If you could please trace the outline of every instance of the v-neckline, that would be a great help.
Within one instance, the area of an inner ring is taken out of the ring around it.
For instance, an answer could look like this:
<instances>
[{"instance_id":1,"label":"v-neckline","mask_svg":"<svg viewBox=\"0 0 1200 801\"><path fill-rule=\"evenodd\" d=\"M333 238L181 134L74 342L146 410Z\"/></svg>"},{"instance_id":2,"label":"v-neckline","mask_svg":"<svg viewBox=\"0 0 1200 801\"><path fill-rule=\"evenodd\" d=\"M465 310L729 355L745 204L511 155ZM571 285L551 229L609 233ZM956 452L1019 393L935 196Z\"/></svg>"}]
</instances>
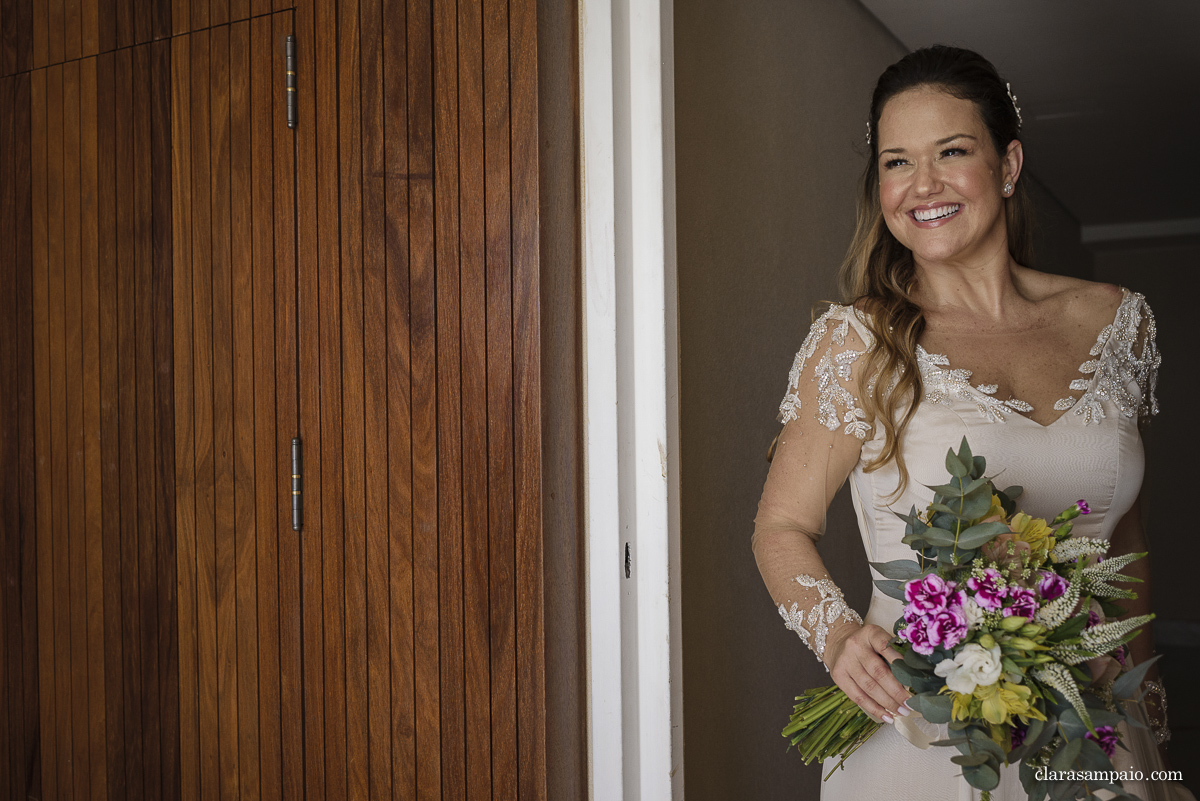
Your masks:
<instances>
[{"instance_id":1,"label":"v-neckline","mask_svg":"<svg viewBox=\"0 0 1200 801\"><path fill-rule=\"evenodd\" d=\"M1031 413L1035 408L1030 404L1013 397L1006 401L999 401L994 394L984 392L979 386L994 386L972 384L970 380L975 371L953 367L945 354L928 352L922 345L916 344L918 361L923 360L930 368L946 375L956 372L963 375L965 385L973 394L988 399L977 403L1000 405L1019 418L1024 419L1044 430L1050 428L1076 409L1093 389L1101 371L1099 365L1092 373L1087 388L1075 399L1073 404L1048 423L1042 424L1017 408L1008 405L1012 401L1028 407ZM1115 312L1112 320L1102 328L1081 367L1092 361L1100 361L1115 331L1116 325L1126 304L1133 295L1127 288L1122 287L1122 299ZM1077 392L1067 384L1071 394Z\"/></svg>"}]
</instances>

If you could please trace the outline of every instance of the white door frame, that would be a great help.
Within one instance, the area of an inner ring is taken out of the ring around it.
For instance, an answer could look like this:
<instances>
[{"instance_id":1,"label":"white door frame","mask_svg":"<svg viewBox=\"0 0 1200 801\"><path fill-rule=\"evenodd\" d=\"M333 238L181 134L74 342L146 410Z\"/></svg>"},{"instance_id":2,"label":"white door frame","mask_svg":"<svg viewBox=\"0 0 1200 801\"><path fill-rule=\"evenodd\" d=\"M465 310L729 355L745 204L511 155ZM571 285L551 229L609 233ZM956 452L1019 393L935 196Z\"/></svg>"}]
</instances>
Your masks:
<instances>
[{"instance_id":1,"label":"white door frame","mask_svg":"<svg viewBox=\"0 0 1200 801\"><path fill-rule=\"evenodd\" d=\"M587 679L589 796L594 801L657 801L683 798L682 665L680 644L678 367L675 256L672 0L579 0L584 385Z\"/></svg>"}]
</instances>

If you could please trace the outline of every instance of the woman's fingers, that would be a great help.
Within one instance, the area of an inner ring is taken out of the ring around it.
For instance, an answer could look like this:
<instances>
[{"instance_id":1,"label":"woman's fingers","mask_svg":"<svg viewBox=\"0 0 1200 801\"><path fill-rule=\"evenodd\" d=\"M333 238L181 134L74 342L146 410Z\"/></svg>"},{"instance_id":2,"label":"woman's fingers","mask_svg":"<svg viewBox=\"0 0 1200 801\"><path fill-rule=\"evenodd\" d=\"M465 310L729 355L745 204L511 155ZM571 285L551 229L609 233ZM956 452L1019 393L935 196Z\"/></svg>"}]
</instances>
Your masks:
<instances>
[{"instance_id":1,"label":"woman's fingers","mask_svg":"<svg viewBox=\"0 0 1200 801\"><path fill-rule=\"evenodd\" d=\"M891 672L888 661L880 654L880 650L891 650L888 645L890 638L884 630L877 626L868 625L848 638L837 666L835 679L851 699L875 719L891 723L896 714L906 715L909 711L902 704L911 695L899 682Z\"/></svg>"}]
</instances>

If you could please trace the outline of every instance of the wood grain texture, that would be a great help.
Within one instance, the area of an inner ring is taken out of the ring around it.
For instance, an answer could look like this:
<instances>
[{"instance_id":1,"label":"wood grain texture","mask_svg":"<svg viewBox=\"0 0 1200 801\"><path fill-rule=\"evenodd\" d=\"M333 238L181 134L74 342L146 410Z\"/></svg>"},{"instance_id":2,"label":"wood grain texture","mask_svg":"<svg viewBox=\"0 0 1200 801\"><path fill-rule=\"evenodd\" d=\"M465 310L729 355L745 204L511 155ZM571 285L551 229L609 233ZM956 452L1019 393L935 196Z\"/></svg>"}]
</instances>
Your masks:
<instances>
[{"instance_id":1,"label":"wood grain texture","mask_svg":"<svg viewBox=\"0 0 1200 801\"><path fill-rule=\"evenodd\" d=\"M304 450L304 522L301 559L302 585L303 744L305 793L310 797L322 797L325 792L325 668L324 653L323 552L325 500L323 491L321 405L321 326L319 283L317 165L318 142L317 47L314 3L299 4L295 13L298 75L306 76L308 104L299 104L302 122L295 134L297 306L299 408L299 430Z\"/></svg>"},{"instance_id":2,"label":"wood grain texture","mask_svg":"<svg viewBox=\"0 0 1200 801\"><path fill-rule=\"evenodd\" d=\"M117 277L118 229L117 223L116 54L108 53L97 58L97 109L98 193L103 202L98 203L100 412L101 486L105 512L102 523L103 627L105 689L104 698L106 739L107 797L113 799L126 796L125 745L125 713L123 689L122 593L121 589L120 452Z\"/></svg>"},{"instance_id":3,"label":"wood grain texture","mask_svg":"<svg viewBox=\"0 0 1200 801\"><path fill-rule=\"evenodd\" d=\"M78 60L82 54L82 0L64 0L64 61Z\"/></svg>"},{"instance_id":4,"label":"wood grain texture","mask_svg":"<svg viewBox=\"0 0 1200 801\"><path fill-rule=\"evenodd\" d=\"M176 578L178 619L179 786L180 797L185 801L196 801L200 798L196 580L196 462L194 402L192 240L191 36L177 36L171 40L172 246L175 448L176 514Z\"/></svg>"},{"instance_id":5,"label":"wood grain texture","mask_svg":"<svg viewBox=\"0 0 1200 801\"><path fill-rule=\"evenodd\" d=\"M386 289L388 517L389 611L391 691L390 720L391 785L393 797L416 798L416 734L414 680L413 519L413 454L410 352L409 238L408 80L406 10L402 0L383 0L382 56L383 62L383 131L392 133L382 138L384 164Z\"/></svg>"},{"instance_id":6,"label":"wood grain texture","mask_svg":"<svg viewBox=\"0 0 1200 801\"><path fill-rule=\"evenodd\" d=\"M508 42L509 4L500 0L484 0L484 83L486 188L487 377L486 400L488 436L489 560L490 595L488 605L491 624L490 662L492 675L490 701L494 798L514 801L517 797L517 752L518 748L515 595L512 356L512 245L510 147L511 132L509 96Z\"/></svg>"},{"instance_id":7,"label":"wood grain texture","mask_svg":"<svg viewBox=\"0 0 1200 801\"><path fill-rule=\"evenodd\" d=\"M492 684L490 657L488 483L487 332L485 240L484 81L482 0L465 0L458 3L458 103L460 291L461 315L461 393L462 551L464 710L483 709L491 706ZM465 725L466 795L469 800L492 798L492 732L489 726Z\"/></svg>"},{"instance_id":8,"label":"wood grain texture","mask_svg":"<svg viewBox=\"0 0 1200 801\"><path fill-rule=\"evenodd\" d=\"M433 21L434 238L436 273L436 341L438 490L437 498L439 634L442 794L465 798L465 711L463 687L463 580L461 324L459 214L457 3L446 0L433 0Z\"/></svg>"},{"instance_id":9,"label":"wood grain texture","mask_svg":"<svg viewBox=\"0 0 1200 801\"><path fill-rule=\"evenodd\" d=\"M536 21L536 0L511 0L509 26L511 120L513 299L514 487L516 578L518 724L519 736L518 797L540 801L546 798L545 769L544 577L542 552L540 387L538 164Z\"/></svg>"},{"instance_id":10,"label":"wood grain texture","mask_svg":"<svg viewBox=\"0 0 1200 801\"><path fill-rule=\"evenodd\" d=\"M199 799L220 798L218 733L217 606L215 520L215 489L213 423L214 392L213 381L212 182L210 148L210 32L202 31L191 35L191 247L192 251L195 474L195 547L199 755Z\"/></svg>"},{"instance_id":11,"label":"wood grain texture","mask_svg":"<svg viewBox=\"0 0 1200 801\"><path fill-rule=\"evenodd\" d=\"M157 583L157 674L150 676L147 692L157 693L160 719L158 794L163 799L178 799L179 791L180 718L179 713L178 654L179 648L175 503L176 496L174 438L175 414L173 402L174 366L172 208L170 90L170 41L164 38L149 44L151 116L151 253L153 261L152 297L154 373L155 463L156 485L154 513L156 530L154 575Z\"/></svg>"},{"instance_id":12,"label":"wood grain texture","mask_svg":"<svg viewBox=\"0 0 1200 801\"><path fill-rule=\"evenodd\" d=\"M33 3L28 0L0 0L0 75L13 75L31 70L33 66L34 35L33 20L34 16ZM27 83L23 91L29 92ZM29 165L28 157L23 164Z\"/></svg>"},{"instance_id":13,"label":"wood grain texture","mask_svg":"<svg viewBox=\"0 0 1200 801\"><path fill-rule=\"evenodd\" d=\"M338 209L341 279L341 317L343 505L345 657L346 798L362 798L368 794L367 620L366 573L366 538L364 392L364 311L363 276L361 86L360 70L359 9L358 0L349 0L338 4L338 124L337 139L339 190Z\"/></svg>"},{"instance_id":14,"label":"wood grain texture","mask_svg":"<svg viewBox=\"0 0 1200 801\"><path fill-rule=\"evenodd\" d=\"M259 716L259 646L257 596L257 551L255 459L254 346L254 298L252 234L252 181L250 59L250 23L241 22L230 25L230 178L232 315L234 520L236 632L237 713L239 792L246 797L260 795Z\"/></svg>"},{"instance_id":15,"label":"wood grain texture","mask_svg":"<svg viewBox=\"0 0 1200 801\"><path fill-rule=\"evenodd\" d=\"M233 801L240 795L238 736L236 541L234 527L234 446L231 213L230 108L230 29L221 25L210 31L211 60L209 73L211 94L210 135L212 186L212 320L214 486L216 499L215 534L218 712L219 787L221 801Z\"/></svg>"},{"instance_id":16,"label":"wood grain texture","mask_svg":"<svg viewBox=\"0 0 1200 801\"><path fill-rule=\"evenodd\" d=\"M319 361L321 445L317 465L321 475L322 508L321 527L322 537L324 642L323 646L325 729L324 753L325 773L324 797L330 801L340 801L347 797L346 700L345 511L343 505L343 419L339 399L343 390L340 252L338 212L339 208L337 15L332 4L316 4L315 26L314 125L316 129L316 171L317 251L319 263L318 301L320 310Z\"/></svg>"},{"instance_id":17,"label":"wood grain texture","mask_svg":"<svg viewBox=\"0 0 1200 801\"><path fill-rule=\"evenodd\" d=\"M382 3L377 0L363 0L360 11L361 79L361 231L363 312L363 361L365 502L366 644L366 732L368 740L363 766L369 770L363 790L368 797L392 798L391 709L391 668L388 512L388 474L387 281L384 128Z\"/></svg>"},{"instance_id":18,"label":"wood grain texture","mask_svg":"<svg viewBox=\"0 0 1200 801\"><path fill-rule=\"evenodd\" d=\"M433 96L431 3L409 0L407 11L408 130L410 311L412 434L413 597L423 599L414 605L414 661L416 798L424 801L442 797L439 627L440 607L427 599L438 598L438 420L435 279Z\"/></svg>"},{"instance_id":19,"label":"wood grain texture","mask_svg":"<svg viewBox=\"0 0 1200 801\"><path fill-rule=\"evenodd\" d=\"M53 525L51 517L53 513L50 453L50 390L48 157L48 74L44 69L31 74L31 169L33 278L34 374L35 395L34 416L36 463L36 506L38 625L38 664L39 692L41 773L43 798L58 799L58 751L53 723L56 719L56 700L53 685L55 659L53 631L54 601L51 554Z\"/></svg>"},{"instance_id":20,"label":"wood grain texture","mask_svg":"<svg viewBox=\"0 0 1200 801\"><path fill-rule=\"evenodd\" d=\"M273 195L275 311L276 453L279 460L289 459L291 438L300 433L298 402L300 394L297 319L298 308L297 273L296 144L292 131L279 121L286 119L285 94L274 90L283 82L285 65L271 46L295 30L291 13L274 15L264 48L273 54L271 124L274 165ZM300 556L305 536L291 529L287 512L291 506L291 469L278 469L276 508L282 516L274 530L278 532L279 584L279 684L281 773L281 797L291 799L302 795L305 778L304 749L304 686L302 680L301 571ZM264 784L264 797L269 797Z\"/></svg>"},{"instance_id":21,"label":"wood grain texture","mask_svg":"<svg viewBox=\"0 0 1200 801\"><path fill-rule=\"evenodd\" d=\"M272 64L271 19L259 17L250 23L248 65L250 132L245 143L250 174L247 195L251 243L248 267L252 274L252 368L253 456L255 497L254 544L255 575L246 579L255 589L254 605L246 610L256 616L257 685L255 719L258 723L259 796L264 799L281 799L280 697L279 570L278 566L279 510L278 478L283 472L285 448L276 433L275 265L273 245L273 190L272 95L277 84L273 81Z\"/></svg>"}]
</instances>

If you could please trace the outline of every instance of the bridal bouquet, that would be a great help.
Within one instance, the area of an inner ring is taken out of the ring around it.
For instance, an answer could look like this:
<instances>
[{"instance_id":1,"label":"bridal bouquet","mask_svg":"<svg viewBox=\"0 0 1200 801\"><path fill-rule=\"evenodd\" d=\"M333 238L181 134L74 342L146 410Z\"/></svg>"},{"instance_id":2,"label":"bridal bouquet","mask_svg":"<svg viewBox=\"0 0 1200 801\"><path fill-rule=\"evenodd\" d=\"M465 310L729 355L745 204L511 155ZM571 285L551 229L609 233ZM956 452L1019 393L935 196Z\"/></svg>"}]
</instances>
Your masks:
<instances>
[{"instance_id":1,"label":"bridal bouquet","mask_svg":"<svg viewBox=\"0 0 1200 801\"><path fill-rule=\"evenodd\" d=\"M999 782L1000 764L1020 763L1021 781L1031 800L1089 798L1102 788L1121 798L1133 798L1118 785L1111 759L1119 743L1118 722L1142 726L1125 712L1123 701L1136 701L1138 689L1151 660L1127 670L1125 646L1154 615L1114 619L1125 612L1115 599L1137 598L1135 593L1112 583L1141 581L1118 572L1145 552L1105 559L1107 541L1070 535L1075 517L1091 512L1084 501L1077 502L1049 522L1018 512L1015 501L1022 493L1020 486L998 490L985 474L986 459L973 455L965 437L957 454L951 449L945 459L951 482L933 488L934 498L925 511L899 515L907 524L903 541L916 551L916 559L870 564L886 578L874 581L882 592L905 603L904 615L895 622L893 644L904 657L891 663L892 674L915 694L907 703L932 724L946 723L951 737L931 743L959 750L950 760L962 767L964 778L986 798ZM879 727L835 685L802 694L783 733L807 761L842 756L839 766Z\"/></svg>"}]
</instances>

